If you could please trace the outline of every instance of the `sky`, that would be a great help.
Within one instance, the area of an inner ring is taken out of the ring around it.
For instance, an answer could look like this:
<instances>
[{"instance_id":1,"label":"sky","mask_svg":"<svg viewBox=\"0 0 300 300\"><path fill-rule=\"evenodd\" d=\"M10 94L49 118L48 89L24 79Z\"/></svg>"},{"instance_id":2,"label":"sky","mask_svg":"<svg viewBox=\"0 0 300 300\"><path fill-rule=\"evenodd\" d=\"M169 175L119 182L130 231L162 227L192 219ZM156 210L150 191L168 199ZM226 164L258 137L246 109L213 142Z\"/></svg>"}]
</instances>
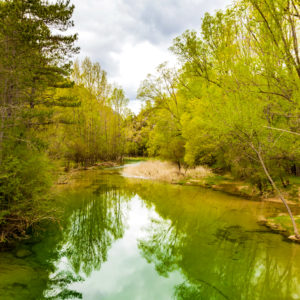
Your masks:
<instances>
[{"instance_id":1,"label":"sky","mask_svg":"<svg viewBox=\"0 0 300 300\"><path fill-rule=\"evenodd\" d=\"M212 13L217 10L226 8L233 0L83 0L72 0L71 2L75 5L75 9L73 18L75 23L74 29L79 35L78 45L81 49L79 59L89 56L94 62L99 62L102 68L107 71L109 80L123 87L126 97L130 99L129 107L134 113L138 113L142 103L136 97L137 90L141 82L146 78L147 74L155 72L157 65L169 60L171 66L176 64L176 59L168 49L172 44L173 39L188 29L200 30L201 20L205 12Z\"/></svg>"}]
</instances>

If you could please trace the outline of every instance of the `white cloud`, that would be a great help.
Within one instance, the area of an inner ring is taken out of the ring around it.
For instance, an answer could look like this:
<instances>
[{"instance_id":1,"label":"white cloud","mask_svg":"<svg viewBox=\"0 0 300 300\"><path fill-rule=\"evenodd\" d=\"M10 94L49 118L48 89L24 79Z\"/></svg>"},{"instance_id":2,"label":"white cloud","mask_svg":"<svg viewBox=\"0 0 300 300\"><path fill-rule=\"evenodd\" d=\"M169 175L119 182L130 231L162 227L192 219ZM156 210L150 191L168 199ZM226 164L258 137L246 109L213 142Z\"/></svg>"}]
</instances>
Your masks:
<instances>
[{"instance_id":1,"label":"white cloud","mask_svg":"<svg viewBox=\"0 0 300 300\"><path fill-rule=\"evenodd\" d=\"M168 49L172 42L173 38L181 34L187 29L199 29L202 18L205 12L212 12L217 9L224 9L232 0L141 0L73 0L72 2L75 6L74 18L75 24L74 30L80 34L78 43L81 48L80 59L88 55L94 61L98 61L107 72L110 78L123 86L127 96L133 101L135 97L137 88L146 75L154 71L158 64L168 60L175 61ZM132 101L131 105L136 111L140 108Z\"/></svg>"},{"instance_id":2,"label":"white cloud","mask_svg":"<svg viewBox=\"0 0 300 300\"><path fill-rule=\"evenodd\" d=\"M127 44L123 46L119 53L114 53L112 56L115 60L119 62L119 68L117 76L112 78L121 85L126 86L130 93L130 97L133 98L134 97L140 81L144 79L149 73L155 72L157 66L161 63L165 61L169 61L175 64L175 57L167 50L161 47L152 44L148 41L145 41L135 45Z\"/></svg>"}]
</instances>

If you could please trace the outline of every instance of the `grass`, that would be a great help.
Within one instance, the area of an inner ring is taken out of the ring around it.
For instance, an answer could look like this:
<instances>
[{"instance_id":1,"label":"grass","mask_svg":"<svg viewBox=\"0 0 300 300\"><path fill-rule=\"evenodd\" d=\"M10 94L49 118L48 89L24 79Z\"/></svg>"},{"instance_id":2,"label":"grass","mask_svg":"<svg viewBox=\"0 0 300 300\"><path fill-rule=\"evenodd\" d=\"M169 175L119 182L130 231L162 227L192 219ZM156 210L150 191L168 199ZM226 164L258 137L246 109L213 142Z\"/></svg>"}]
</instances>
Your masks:
<instances>
[{"instance_id":1,"label":"grass","mask_svg":"<svg viewBox=\"0 0 300 300\"><path fill-rule=\"evenodd\" d=\"M291 184L300 185L300 176L293 176L289 177L289 180Z\"/></svg>"},{"instance_id":2,"label":"grass","mask_svg":"<svg viewBox=\"0 0 300 300\"><path fill-rule=\"evenodd\" d=\"M148 157L144 157L140 156L138 157L124 157L124 161L126 162L127 161L146 161L150 159Z\"/></svg>"},{"instance_id":3,"label":"grass","mask_svg":"<svg viewBox=\"0 0 300 300\"><path fill-rule=\"evenodd\" d=\"M178 168L175 164L168 162L164 162L156 160L151 160L147 161L144 161L138 164L133 165L125 167L123 171L123 175L131 177L137 177L150 179L162 181L172 183L176 183L189 178L198 179L206 177L211 175L212 173L208 168L200 166L192 169L186 169L188 170L182 169L180 172Z\"/></svg>"},{"instance_id":4,"label":"grass","mask_svg":"<svg viewBox=\"0 0 300 300\"><path fill-rule=\"evenodd\" d=\"M173 163L150 159L142 160L138 158L134 161L140 163L124 167L123 175L130 177L137 177L184 185L191 185L209 188L227 193L233 195L249 199L259 199L263 196L256 186L248 182L236 180L229 174L222 175L214 174L209 168L201 166L185 170L183 167L180 172L178 167ZM299 202L300 189L299 186L299 177L290 177L291 186L286 191L286 197L289 201L293 201L295 203ZM264 194L264 198L269 197L274 197L271 190L269 194Z\"/></svg>"},{"instance_id":5,"label":"grass","mask_svg":"<svg viewBox=\"0 0 300 300\"><path fill-rule=\"evenodd\" d=\"M191 185L209 188L235 195L245 197L253 197L253 188L250 186L236 182L227 176L223 176L215 174L208 168L203 166L199 166L189 169L182 169L179 172L178 166L172 163L155 160L149 160L147 161L143 161L138 164L130 165L126 166L123 171L124 176L156 180L171 183L186 185Z\"/></svg>"},{"instance_id":6,"label":"grass","mask_svg":"<svg viewBox=\"0 0 300 300\"><path fill-rule=\"evenodd\" d=\"M290 217L286 214L280 214L279 216L267 218L266 222L266 226L272 229L273 231L281 233L285 236L287 237L294 234L293 229L292 223ZM300 215L295 215L294 218L298 228L298 231L300 228Z\"/></svg>"},{"instance_id":7,"label":"grass","mask_svg":"<svg viewBox=\"0 0 300 300\"><path fill-rule=\"evenodd\" d=\"M206 178L206 183L209 187L210 186L222 183L225 181L228 181L228 179L223 176L214 174L214 175L208 178Z\"/></svg>"}]
</instances>

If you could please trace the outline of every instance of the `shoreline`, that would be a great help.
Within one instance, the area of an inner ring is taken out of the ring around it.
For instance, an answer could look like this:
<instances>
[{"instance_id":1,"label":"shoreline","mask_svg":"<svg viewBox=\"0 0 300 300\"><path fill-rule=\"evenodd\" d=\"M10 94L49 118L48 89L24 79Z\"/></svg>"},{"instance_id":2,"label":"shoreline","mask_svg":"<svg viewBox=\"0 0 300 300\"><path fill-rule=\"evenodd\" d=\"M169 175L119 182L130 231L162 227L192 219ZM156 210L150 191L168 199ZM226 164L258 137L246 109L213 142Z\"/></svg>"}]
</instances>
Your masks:
<instances>
[{"instance_id":1,"label":"shoreline","mask_svg":"<svg viewBox=\"0 0 300 300\"><path fill-rule=\"evenodd\" d=\"M107 161L105 162L99 162L91 166L87 167L83 167L81 166L72 168L68 171L61 169L59 172L57 180L54 183L52 187L68 184L70 183L70 181L74 179L73 176L78 173L90 170L102 170L110 168L118 167L122 166L122 163L115 162L111 161Z\"/></svg>"},{"instance_id":2,"label":"shoreline","mask_svg":"<svg viewBox=\"0 0 300 300\"><path fill-rule=\"evenodd\" d=\"M169 183L172 184L187 186L196 186L209 189L227 194L233 196L246 199L251 201L270 202L282 204L282 212L274 216L257 220L257 223L267 228L272 232L281 234L288 242L293 242L300 243L300 240L296 239L293 233L291 222L287 213L285 213L284 205L281 200L269 192L269 193L262 194L258 189L246 182L234 180L233 176L227 175L219 175L212 173L208 168L205 175L205 168L202 175L197 178L190 177L182 173L178 175L178 170L171 169L171 164L169 163L156 161L148 162L140 164L138 167L130 166L126 167L123 172L123 176L130 177L135 177ZM285 195L287 199L287 203L294 208L300 208L300 196L296 199L289 199L291 198L287 191L284 191ZM160 170L164 167L169 168L169 177L164 178L165 174ZM295 214L294 217L295 218L299 228L300 228L300 215ZM296 185L299 195L300 193L300 187ZM175 174L173 178L170 174Z\"/></svg>"},{"instance_id":3,"label":"shoreline","mask_svg":"<svg viewBox=\"0 0 300 300\"><path fill-rule=\"evenodd\" d=\"M118 167L123 168L122 176L130 178L138 178L146 180L152 180L176 185L191 186L195 186L220 192L247 200L259 202L271 202L284 205L281 200L273 195L268 194L262 195L252 186L246 182L234 180L230 175L225 175L223 176L211 173L205 174L205 170L200 169L203 174L201 178L196 178L181 176L185 174L180 174L181 178L176 180L168 178L170 180L165 180L156 177L148 170L143 169L143 164L148 164L152 161L140 161L135 164L118 163L109 161L110 162L101 162L89 167L83 167L73 168L66 172L64 171L59 177L58 181L53 186L53 188L72 183L74 181L76 181L76 174L84 171L93 170L103 170ZM272 232L279 234L284 237L286 241L300 243L300 241L293 238L292 226L289 226L290 221L288 215L286 214L283 205L282 212L269 218L264 217L261 219L257 220L257 223L267 228ZM300 203L294 200L287 199L289 205L295 208L300 208ZM128 174L128 169L139 168L139 174ZM295 219L299 222L299 229L300 227L300 215L294 215ZM156 161L154 163L160 163L162 162ZM142 173L140 172L142 168Z\"/></svg>"},{"instance_id":4,"label":"shoreline","mask_svg":"<svg viewBox=\"0 0 300 300\"><path fill-rule=\"evenodd\" d=\"M279 197L276 197L273 192L269 191L263 194L254 186L244 181L235 180L230 174L220 175L214 173L206 167L196 167L201 169L201 173L191 174L184 172L180 172L173 167L171 163L158 161L158 160L151 161L142 162L137 166L136 164L132 165L127 165L124 169L122 175L126 177L138 178L152 180L174 184L188 186L198 186L203 188L207 188L234 196L244 198L255 201L264 201L278 203L282 203ZM287 191L283 191L289 205L298 205L300 208L300 185L299 188L299 196L296 200L291 198ZM167 178L165 173L169 173ZM165 167L165 171L161 170ZM191 171L195 169L187 169ZM160 172L165 172L162 174L158 173ZM197 175L194 178L193 175Z\"/></svg>"}]
</instances>

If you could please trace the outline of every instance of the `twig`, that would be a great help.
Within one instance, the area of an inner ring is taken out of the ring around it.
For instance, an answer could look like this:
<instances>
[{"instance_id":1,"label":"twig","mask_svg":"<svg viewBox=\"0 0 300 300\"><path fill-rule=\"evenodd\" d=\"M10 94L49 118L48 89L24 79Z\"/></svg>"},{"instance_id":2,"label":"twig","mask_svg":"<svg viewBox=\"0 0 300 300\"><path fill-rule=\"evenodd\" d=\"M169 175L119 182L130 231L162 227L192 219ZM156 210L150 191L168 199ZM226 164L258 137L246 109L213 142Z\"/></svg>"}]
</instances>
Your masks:
<instances>
[{"instance_id":1,"label":"twig","mask_svg":"<svg viewBox=\"0 0 300 300\"><path fill-rule=\"evenodd\" d=\"M288 130L277 128L266 126L262 126L265 128L266 128L270 129L284 132L293 134L298 135L300 136L300 133L294 132Z\"/></svg>"}]
</instances>

